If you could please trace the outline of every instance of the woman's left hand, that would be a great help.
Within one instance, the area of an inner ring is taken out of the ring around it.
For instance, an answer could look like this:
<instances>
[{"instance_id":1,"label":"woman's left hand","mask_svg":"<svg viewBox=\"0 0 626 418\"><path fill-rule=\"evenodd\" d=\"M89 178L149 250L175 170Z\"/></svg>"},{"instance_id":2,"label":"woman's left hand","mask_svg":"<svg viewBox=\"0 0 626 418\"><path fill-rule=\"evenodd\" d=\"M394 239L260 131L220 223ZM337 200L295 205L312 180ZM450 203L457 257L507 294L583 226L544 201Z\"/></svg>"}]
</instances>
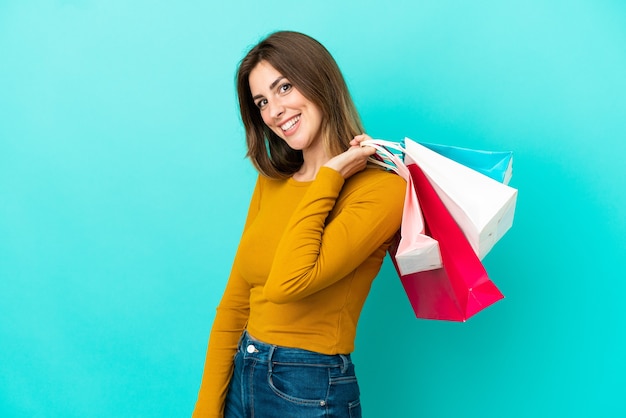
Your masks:
<instances>
[{"instance_id":1,"label":"woman's left hand","mask_svg":"<svg viewBox=\"0 0 626 418\"><path fill-rule=\"evenodd\" d=\"M371 139L368 135L362 134L354 137L350 143L351 147L347 150L329 160L324 166L329 167L337 171L346 179L365 168L367 164L367 159L377 151L373 148L368 146L361 146L360 143L367 139Z\"/></svg>"}]
</instances>

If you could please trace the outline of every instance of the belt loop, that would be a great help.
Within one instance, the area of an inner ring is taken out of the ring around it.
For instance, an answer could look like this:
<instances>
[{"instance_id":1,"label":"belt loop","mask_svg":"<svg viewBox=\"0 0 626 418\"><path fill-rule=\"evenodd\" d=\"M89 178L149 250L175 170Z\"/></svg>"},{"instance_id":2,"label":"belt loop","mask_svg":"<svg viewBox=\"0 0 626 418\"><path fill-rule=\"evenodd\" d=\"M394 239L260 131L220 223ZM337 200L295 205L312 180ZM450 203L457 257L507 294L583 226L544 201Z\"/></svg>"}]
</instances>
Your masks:
<instances>
[{"instance_id":1,"label":"belt loop","mask_svg":"<svg viewBox=\"0 0 626 418\"><path fill-rule=\"evenodd\" d=\"M248 330L244 329L241 334L239 340L237 344L237 346L239 350L243 350L244 341L247 335L247 331Z\"/></svg>"},{"instance_id":2,"label":"belt loop","mask_svg":"<svg viewBox=\"0 0 626 418\"><path fill-rule=\"evenodd\" d=\"M273 369L273 363L272 359L276 348L278 348L275 345L271 345L268 352L268 372L271 373L272 373Z\"/></svg>"},{"instance_id":3,"label":"belt loop","mask_svg":"<svg viewBox=\"0 0 626 418\"><path fill-rule=\"evenodd\" d=\"M341 370L342 374L346 373L348 369L350 361L346 355L342 354L340 354L340 356L342 360L342 368Z\"/></svg>"}]
</instances>

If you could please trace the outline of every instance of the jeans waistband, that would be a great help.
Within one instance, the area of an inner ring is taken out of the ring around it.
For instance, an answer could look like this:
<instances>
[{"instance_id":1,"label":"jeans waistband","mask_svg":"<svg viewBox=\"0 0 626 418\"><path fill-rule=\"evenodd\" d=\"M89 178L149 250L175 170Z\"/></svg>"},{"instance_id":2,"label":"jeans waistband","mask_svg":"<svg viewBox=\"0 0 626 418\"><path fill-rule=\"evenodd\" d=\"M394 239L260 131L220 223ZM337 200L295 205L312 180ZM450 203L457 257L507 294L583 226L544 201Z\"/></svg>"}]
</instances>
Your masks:
<instances>
[{"instance_id":1,"label":"jeans waistband","mask_svg":"<svg viewBox=\"0 0 626 418\"><path fill-rule=\"evenodd\" d=\"M328 355L298 348L284 347L265 343L250 336L247 331L244 331L240 339L238 349L245 358L254 359L261 362L267 362L271 367L272 363L300 364L304 365L326 367L340 367L344 373L351 363L351 358L349 354L344 354Z\"/></svg>"}]
</instances>

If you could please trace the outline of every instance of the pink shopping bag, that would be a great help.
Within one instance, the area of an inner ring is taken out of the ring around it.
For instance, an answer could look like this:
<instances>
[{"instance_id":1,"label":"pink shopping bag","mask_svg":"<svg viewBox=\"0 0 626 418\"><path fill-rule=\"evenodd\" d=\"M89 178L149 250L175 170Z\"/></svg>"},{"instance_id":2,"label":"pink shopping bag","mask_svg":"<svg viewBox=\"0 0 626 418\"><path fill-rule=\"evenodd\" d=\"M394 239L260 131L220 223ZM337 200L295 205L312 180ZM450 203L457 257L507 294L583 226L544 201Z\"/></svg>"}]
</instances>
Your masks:
<instances>
[{"instance_id":1,"label":"pink shopping bag","mask_svg":"<svg viewBox=\"0 0 626 418\"><path fill-rule=\"evenodd\" d=\"M483 265L461 229L451 215L424 173L415 163L408 166L418 197L428 234L438 241L443 265L442 268L402 275L394 258L394 263L417 318L457 321L464 321L473 315L504 297L495 285L489 278Z\"/></svg>"},{"instance_id":2,"label":"pink shopping bag","mask_svg":"<svg viewBox=\"0 0 626 418\"><path fill-rule=\"evenodd\" d=\"M362 143L376 149L377 153L370 161L387 169L395 172L407 181L402 218L401 228L394 240L390 254L399 272L405 274L434 269L441 267L441 258L437 241L425 234L425 226L417 195L408 169L401 158L393 153L392 149L403 152L404 150L399 144L381 140L369 140Z\"/></svg>"}]
</instances>

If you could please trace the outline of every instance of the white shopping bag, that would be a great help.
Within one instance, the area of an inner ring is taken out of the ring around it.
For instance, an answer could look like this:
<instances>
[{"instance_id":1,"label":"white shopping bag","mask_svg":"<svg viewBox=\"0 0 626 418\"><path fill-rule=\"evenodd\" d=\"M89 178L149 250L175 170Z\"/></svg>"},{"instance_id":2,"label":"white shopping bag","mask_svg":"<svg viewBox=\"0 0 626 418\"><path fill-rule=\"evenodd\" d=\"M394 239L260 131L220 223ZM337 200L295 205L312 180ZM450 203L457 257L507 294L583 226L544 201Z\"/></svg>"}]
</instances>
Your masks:
<instances>
[{"instance_id":1,"label":"white shopping bag","mask_svg":"<svg viewBox=\"0 0 626 418\"><path fill-rule=\"evenodd\" d=\"M494 245L512 226L517 196L517 190L463 165L443 156L408 138L405 138L405 165L417 164L425 174L448 210L463 231L472 247L480 259L484 258Z\"/></svg>"}]
</instances>

